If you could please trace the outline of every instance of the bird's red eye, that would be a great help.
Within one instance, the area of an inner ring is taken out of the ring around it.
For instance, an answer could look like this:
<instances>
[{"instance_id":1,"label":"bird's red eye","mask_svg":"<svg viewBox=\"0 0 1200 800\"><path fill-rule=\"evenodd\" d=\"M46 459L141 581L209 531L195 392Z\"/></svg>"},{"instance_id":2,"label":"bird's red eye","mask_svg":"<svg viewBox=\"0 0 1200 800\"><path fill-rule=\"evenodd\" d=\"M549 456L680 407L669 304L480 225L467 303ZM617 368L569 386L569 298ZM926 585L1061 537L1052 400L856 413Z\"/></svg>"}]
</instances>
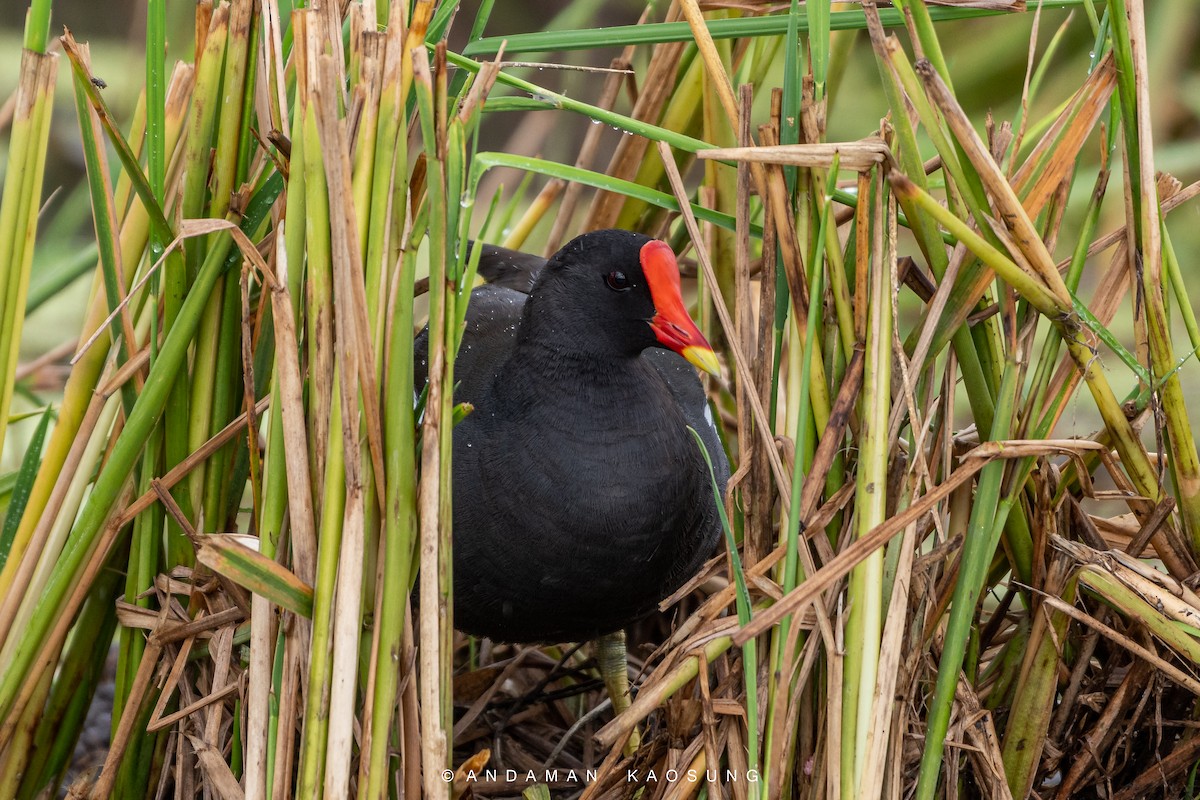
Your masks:
<instances>
[{"instance_id":1,"label":"bird's red eye","mask_svg":"<svg viewBox=\"0 0 1200 800\"><path fill-rule=\"evenodd\" d=\"M618 271L609 272L605 277L606 286L615 291L627 291L630 287L629 281L625 273Z\"/></svg>"}]
</instances>

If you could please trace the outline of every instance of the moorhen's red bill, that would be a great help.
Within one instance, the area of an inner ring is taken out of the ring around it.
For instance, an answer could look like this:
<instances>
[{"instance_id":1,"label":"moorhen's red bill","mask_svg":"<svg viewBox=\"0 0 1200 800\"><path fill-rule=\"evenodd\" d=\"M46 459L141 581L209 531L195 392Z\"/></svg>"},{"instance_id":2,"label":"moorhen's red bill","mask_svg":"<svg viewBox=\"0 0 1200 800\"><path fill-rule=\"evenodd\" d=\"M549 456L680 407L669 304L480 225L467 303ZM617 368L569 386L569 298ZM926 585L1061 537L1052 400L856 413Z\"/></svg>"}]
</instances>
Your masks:
<instances>
[{"instance_id":1,"label":"moorhen's red bill","mask_svg":"<svg viewBox=\"0 0 1200 800\"><path fill-rule=\"evenodd\" d=\"M455 626L467 632L509 642L581 641L617 630L647 613L694 574L715 549L721 530L708 469L687 425L699 432L711 457L723 493L730 469L693 365L716 372L716 357L684 308L676 259L667 244L628 231L606 230L580 235L548 260L485 245L479 273L493 281L472 291L461 348L455 363L455 402L471 402L475 409L455 428L453 458L453 553ZM426 382L427 334L417 338L417 386Z\"/></svg>"}]
</instances>

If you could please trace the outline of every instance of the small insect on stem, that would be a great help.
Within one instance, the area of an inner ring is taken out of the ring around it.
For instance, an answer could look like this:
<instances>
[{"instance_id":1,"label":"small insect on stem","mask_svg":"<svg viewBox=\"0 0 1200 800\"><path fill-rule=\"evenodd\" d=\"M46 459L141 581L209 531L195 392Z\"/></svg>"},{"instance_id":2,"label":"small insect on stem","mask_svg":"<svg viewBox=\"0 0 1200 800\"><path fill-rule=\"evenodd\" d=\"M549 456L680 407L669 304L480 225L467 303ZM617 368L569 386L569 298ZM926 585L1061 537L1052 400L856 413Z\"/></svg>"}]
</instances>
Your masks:
<instances>
[{"instance_id":1,"label":"small insect on stem","mask_svg":"<svg viewBox=\"0 0 1200 800\"><path fill-rule=\"evenodd\" d=\"M107 83L102 79L98 77L91 77L91 83L99 89L107 89Z\"/></svg>"}]
</instances>

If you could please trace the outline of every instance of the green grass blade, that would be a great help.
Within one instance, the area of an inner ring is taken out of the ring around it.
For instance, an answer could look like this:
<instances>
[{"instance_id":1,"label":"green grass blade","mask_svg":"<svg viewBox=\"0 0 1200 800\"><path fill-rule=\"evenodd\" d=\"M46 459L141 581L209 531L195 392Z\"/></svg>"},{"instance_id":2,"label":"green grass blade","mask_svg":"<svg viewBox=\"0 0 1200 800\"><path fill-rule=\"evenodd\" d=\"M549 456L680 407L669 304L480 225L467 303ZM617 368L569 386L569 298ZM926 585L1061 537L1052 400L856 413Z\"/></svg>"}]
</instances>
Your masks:
<instances>
[{"instance_id":1,"label":"green grass blade","mask_svg":"<svg viewBox=\"0 0 1200 800\"><path fill-rule=\"evenodd\" d=\"M90 105L94 108L105 131L117 154L136 193L142 201L149 215L152 229L167 242L174 238L174 233L140 165L139 160L126 139L116 127L110 112L97 87L92 80L92 76L79 55L78 46L69 35L63 37L64 47L76 76L77 85Z\"/></svg>"},{"instance_id":2,"label":"green grass blade","mask_svg":"<svg viewBox=\"0 0 1200 800\"><path fill-rule=\"evenodd\" d=\"M98 253L95 244L89 244L70 258L58 259L43 265L35 262L30 281L28 294L26 300L25 313L27 317L41 307L69 285L94 269L97 263Z\"/></svg>"},{"instance_id":3,"label":"green grass blade","mask_svg":"<svg viewBox=\"0 0 1200 800\"><path fill-rule=\"evenodd\" d=\"M734 535L725 508L725 504L717 483L711 459L702 439L696 430L688 425L688 430L696 442L704 459L731 561L736 590L736 605L739 624L743 627L751 621L751 603L744 571ZM757 770L759 763L758 697L757 680L757 639L750 638L743 646L743 674L746 692L748 769ZM758 791L758 786L754 783L753 788Z\"/></svg>"},{"instance_id":4,"label":"green grass blade","mask_svg":"<svg viewBox=\"0 0 1200 800\"><path fill-rule=\"evenodd\" d=\"M472 57L492 56L498 52L504 42L506 54L590 49L618 45L643 45L670 42L692 42L692 31L686 21L564 31L551 31L482 38L471 43L465 48L463 54ZM708 26L713 39L743 38L780 35L788 32L789 14L780 14L709 21ZM929 18L935 22L978 18L1010 13L1002 10L955 7L936 7L929 10ZM866 29L865 17L861 11L841 11L829 13L829 31ZM903 15L898 9L884 8L878 11L885 27L900 27L904 25ZM1052 0L1044 3L1045 9L1066 9L1082 4L1086 0ZM799 31L808 32L809 22L803 18Z\"/></svg>"},{"instance_id":5,"label":"green grass blade","mask_svg":"<svg viewBox=\"0 0 1200 800\"><path fill-rule=\"evenodd\" d=\"M636 183L615 178L596 172L542 159L492 152L483 152L475 155L475 162L485 168L506 167L525 170L621 194L670 211L679 211L679 204L672 195L653 190ZM730 230L735 229L734 217L692 203L692 210L697 218ZM761 226L751 225L752 235L762 237Z\"/></svg>"},{"instance_id":6,"label":"green grass blade","mask_svg":"<svg viewBox=\"0 0 1200 800\"><path fill-rule=\"evenodd\" d=\"M937 681L928 716L925 747L922 757L916 796L919 800L932 800L936 792L952 708L980 591L1004 524L1000 514L1000 493L1007 464L1006 460L996 460L983 467L976 491L944 641ZM990 441L1008 439L1016 399L1019 369L1011 361L1004 370Z\"/></svg>"},{"instance_id":7,"label":"green grass blade","mask_svg":"<svg viewBox=\"0 0 1200 800\"><path fill-rule=\"evenodd\" d=\"M54 416L52 408L47 407L43 413L36 429L30 440L19 468L5 515L3 527L0 531L0 569L6 563L16 532L30 495L41 461L42 448L50 422Z\"/></svg>"}]
</instances>

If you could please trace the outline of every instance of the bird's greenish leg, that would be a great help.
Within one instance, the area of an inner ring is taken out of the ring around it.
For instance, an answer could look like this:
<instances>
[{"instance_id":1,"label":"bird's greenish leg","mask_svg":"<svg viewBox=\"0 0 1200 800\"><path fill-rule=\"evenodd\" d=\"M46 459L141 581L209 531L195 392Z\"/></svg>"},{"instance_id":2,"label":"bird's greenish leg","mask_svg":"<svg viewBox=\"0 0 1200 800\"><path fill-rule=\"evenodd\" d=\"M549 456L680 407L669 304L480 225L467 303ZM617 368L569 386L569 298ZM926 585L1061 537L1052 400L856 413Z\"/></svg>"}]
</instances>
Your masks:
<instances>
[{"instance_id":1,"label":"bird's greenish leg","mask_svg":"<svg viewBox=\"0 0 1200 800\"><path fill-rule=\"evenodd\" d=\"M627 660L626 639L624 630L600 636L596 641L597 657L601 675L613 706L614 715L619 715L629 708L631 699ZM630 756L640 744L640 734L635 726L625 746L625 753Z\"/></svg>"}]
</instances>

